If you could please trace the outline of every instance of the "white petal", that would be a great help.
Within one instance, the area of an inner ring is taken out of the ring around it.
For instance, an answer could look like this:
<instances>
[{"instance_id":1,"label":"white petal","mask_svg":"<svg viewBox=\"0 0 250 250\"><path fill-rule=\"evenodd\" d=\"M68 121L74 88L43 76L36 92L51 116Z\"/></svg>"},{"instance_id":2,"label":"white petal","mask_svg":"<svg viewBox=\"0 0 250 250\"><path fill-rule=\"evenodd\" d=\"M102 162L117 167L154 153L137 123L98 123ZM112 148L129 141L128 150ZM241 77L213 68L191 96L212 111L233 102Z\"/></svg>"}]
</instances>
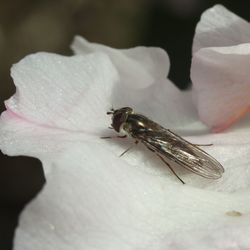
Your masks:
<instances>
[{"instance_id":1,"label":"white petal","mask_svg":"<svg viewBox=\"0 0 250 250\"><path fill-rule=\"evenodd\" d=\"M59 157L65 150L76 142L83 142L88 143L88 141L100 141L100 134L90 134L84 131L78 131L76 132L65 129L60 129L52 127L42 126L25 120L15 115L9 111L2 114L0 120L0 147L2 152L9 155L13 156L18 155L24 155L31 156L35 157L39 159L44 163L50 162L55 158ZM44 164L44 169L45 173L49 172L51 168L45 168L49 164Z\"/></svg>"},{"instance_id":2,"label":"white petal","mask_svg":"<svg viewBox=\"0 0 250 250\"><path fill-rule=\"evenodd\" d=\"M86 54L97 51L108 54L115 65L120 75L120 82L113 88L112 103L114 108L119 108L125 106L133 107L135 111L143 113L148 116L157 121L166 127L175 130L191 133L198 133L206 131L206 127L199 122L197 118L197 114L191 99L191 93L181 91L170 81L166 78L169 68L169 60L166 52L159 48L143 47L138 47L130 49L124 49L120 50L111 48L103 45L89 42L82 37L76 36L72 46L73 50L78 54Z\"/></svg>"},{"instance_id":3,"label":"white petal","mask_svg":"<svg viewBox=\"0 0 250 250\"><path fill-rule=\"evenodd\" d=\"M244 215L240 218L236 217L232 217L223 227L219 227L215 230L203 230L185 231L167 235L164 239L159 239L159 241L152 243L148 249L153 249L164 250L168 249L183 250L223 250L228 249L233 250L244 249L248 249L250 245L250 240L249 236L250 232L250 227L248 222L250 218L249 213L248 215ZM237 211L231 211L233 215L233 213L237 214Z\"/></svg>"},{"instance_id":4,"label":"white petal","mask_svg":"<svg viewBox=\"0 0 250 250\"><path fill-rule=\"evenodd\" d=\"M200 50L193 55L191 74L191 76L193 83L193 91L201 120L216 132L221 131L228 127L244 115L250 110L250 70L250 43L229 47L205 48Z\"/></svg>"},{"instance_id":5,"label":"white petal","mask_svg":"<svg viewBox=\"0 0 250 250\"><path fill-rule=\"evenodd\" d=\"M228 10L224 6L220 5L215 5L214 7L209 9L202 14L201 19L196 28L194 40L193 45L193 53L197 52L199 49L207 47L212 47L231 46L243 43L250 43L250 24L246 21Z\"/></svg>"},{"instance_id":6,"label":"white petal","mask_svg":"<svg viewBox=\"0 0 250 250\"><path fill-rule=\"evenodd\" d=\"M165 176L148 172L145 164L152 158L148 156L141 162L143 166L128 164L128 159L116 157L115 146L105 147L106 141L98 145L94 143L84 144L76 142L74 146L65 151L50 163L55 166L47 178L47 184L41 194L32 203L28 205L22 216L15 240L16 250L25 249L48 250L57 248L62 250L87 249L101 249L105 250L118 249L151 249L157 242L161 243L163 239L171 246L177 246L172 249L184 249L181 243L186 241L188 248L190 243L196 250L200 246L202 237L208 240L211 232L218 232L209 244L223 243L224 236L228 233L219 233L220 228L236 225L238 230L250 230L245 227L250 209L249 196L249 187L244 191L232 193L212 191L195 188L189 185L183 186L173 178L168 178L169 172L166 171ZM230 216L228 212L236 210L243 215L235 218ZM161 244L153 249L166 249L166 245ZM241 239L233 238L235 244L241 244ZM246 249L250 247L247 241ZM238 179L231 175L230 178ZM192 237L191 243L188 236Z\"/></svg>"},{"instance_id":7,"label":"white petal","mask_svg":"<svg viewBox=\"0 0 250 250\"><path fill-rule=\"evenodd\" d=\"M65 142L71 143L75 138L86 141L90 140L99 141L100 136L108 135L108 127L111 121L106 112L113 104L117 107L126 106L133 106L136 112L141 112L169 128L176 130L195 131L204 131L204 127L197 120L197 116L190 97L190 93L183 93L174 86L170 81L162 79L143 89L133 89L120 82L115 69L107 56L99 53L80 56L67 57L46 53L40 53L26 57L12 68L12 75L17 88L17 93L6 102L7 111L2 114L0 125L0 147L3 152L10 155L26 155L37 157L43 161L51 154L55 154L64 150Z\"/></svg>"},{"instance_id":8,"label":"white petal","mask_svg":"<svg viewBox=\"0 0 250 250\"><path fill-rule=\"evenodd\" d=\"M101 121L103 118L96 114L97 111L104 115L106 111L110 106L109 101L113 84L118 81L118 76L116 70L108 58L105 54L97 53L90 54L86 56L77 56L67 57L54 54L44 53L31 55L26 57L13 67L11 72L18 92L6 102L7 110L27 121L32 122L41 126L80 131L85 129L89 129L102 126Z\"/></svg>"},{"instance_id":9,"label":"white petal","mask_svg":"<svg viewBox=\"0 0 250 250\"><path fill-rule=\"evenodd\" d=\"M164 78L168 75L169 67L170 67L169 60L167 53L163 49L152 47L137 47L129 49L117 49L111 48L107 46L95 43L90 43L85 39L79 36L76 36L72 44L72 48L76 54L86 54L99 51L109 55L112 61L116 66L120 74L122 80L126 85L136 89L139 88L144 88L149 86L154 83L158 79Z\"/></svg>"}]
</instances>

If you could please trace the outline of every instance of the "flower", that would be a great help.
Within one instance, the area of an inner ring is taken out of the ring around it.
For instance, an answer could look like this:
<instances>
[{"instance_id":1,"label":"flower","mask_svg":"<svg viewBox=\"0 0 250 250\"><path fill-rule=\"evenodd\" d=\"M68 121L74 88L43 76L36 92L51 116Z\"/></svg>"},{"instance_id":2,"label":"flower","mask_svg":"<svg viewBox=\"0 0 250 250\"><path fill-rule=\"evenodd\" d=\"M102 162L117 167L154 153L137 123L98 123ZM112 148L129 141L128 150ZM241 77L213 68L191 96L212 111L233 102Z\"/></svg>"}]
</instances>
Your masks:
<instances>
[{"instance_id":1,"label":"flower","mask_svg":"<svg viewBox=\"0 0 250 250\"><path fill-rule=\"evenodd\" d=\"M212 134L199 120L189 92L181 92L166 78L169 62L167 54L162 49L140 47L124 50L118 50L91 43L77 36L72 46L77 55L69 57L46 53L40 53L28 56L12 67L12 75L17 89L16 94L6 102L6 111L1 115L0 126L0 147L3 152L10 155L26 155L40 158L44 168L47 182L41 193L23 210L15 238L15 249L59 250L88 249L144 249L202 249L246 249L250 247L250 223L249 182L250 178L248 153L250 148L250 129L241 123L221 134ZM105 128L110 124L110 119L105 113L112 105L117 108L123 106L132 106L136 111L144 113L164 126L178 131L193 143L213 143L213 147L208 147L207 151L222 163L226 170L222 178L217 181L208 180L177 168L188 185L182 185L168 170L164 164L145 148L139 145L122 157L117 157L131 144L131 140L103 140L99 137L114 133ZM232 32L232 27L227 25L227 20L234 15L221 6L216 6L204 13L198 26L194 44L194 56L192 70L193 89L201 118L214 128L226 126L221 119L217 125L217 110L205 99L210 116L206 116L200 100L207 92L213 93L209 86L205 86L207 76L205 52L209 52L209 60L214 60L214 52L222 49L204 48L198 42L204 34L202 29L212 32L224 21L224 33ZM216 107L225 115L228 107L225 103L220 103ZM220 16L220 22L209 22L211 13L216 16ZM199 82L203 73L205 82ZM227 41L227 35L221 37Z\"/></svg>"}]
</instances>

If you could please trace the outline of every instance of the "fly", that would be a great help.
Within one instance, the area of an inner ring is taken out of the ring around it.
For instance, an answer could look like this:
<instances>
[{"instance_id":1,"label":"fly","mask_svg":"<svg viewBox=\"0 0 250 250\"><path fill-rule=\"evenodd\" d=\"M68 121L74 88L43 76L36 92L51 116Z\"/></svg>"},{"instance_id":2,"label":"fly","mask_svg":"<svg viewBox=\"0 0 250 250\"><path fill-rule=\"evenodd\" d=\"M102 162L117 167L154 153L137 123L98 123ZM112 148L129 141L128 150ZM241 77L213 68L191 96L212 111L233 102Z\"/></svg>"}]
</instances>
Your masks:
<instances>
[{"instance_id":1,"label":"fly","mask_svg":"<svg viewBox=\"0 0 250 250\"><path fill-rule=\"evenodd\" d=\"M167 161L168 160L172 161L196 174L209 179L217 179L221 177L224 171L223 166L215 159L199 147L198 146L200 145L191 143L174 133L170 130L165 128L143 115L134 112L132 108L128 107L124 107L116 110L112 109L107 114L112 116L111 128L122 135L119 138L131 137L135 139L135 143L141 142L144 145L151 151L155 153L169 168L176 177L184 184L185 183L176 173L172 167ZM101 137L104 138L113 138L111 137ZM128 148L122 155L129 150Z\"/></svg>"}]
</instances>

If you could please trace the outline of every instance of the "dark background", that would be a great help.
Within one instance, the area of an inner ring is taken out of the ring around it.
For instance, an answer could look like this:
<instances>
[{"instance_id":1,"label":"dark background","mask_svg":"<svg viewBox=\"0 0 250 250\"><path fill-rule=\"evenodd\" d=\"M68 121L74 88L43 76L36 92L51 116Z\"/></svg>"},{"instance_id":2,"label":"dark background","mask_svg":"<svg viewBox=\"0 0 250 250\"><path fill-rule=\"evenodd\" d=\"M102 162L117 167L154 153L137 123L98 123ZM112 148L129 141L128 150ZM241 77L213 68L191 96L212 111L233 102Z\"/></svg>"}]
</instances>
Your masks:
<instances>
[{"instance_id":1,"label":"dark background","mask_svg":"<svg viewBox=\"0 0 250 250\"><path fill-rule=\"evenodd\" d=\"M79 34L91 41L101 43L118 48L125 48L139 45L158 46L166 49L169 54L171 62L170 77L179 87L183 89L188 87L190 81L189 74L191 59L191 49L194 30L202 12L217 3L223 4L229 9L249 21L250 17L250 2L245 0L240 1L184 0L106 0L101 1L95 0L14 0L6 1L0 0L0 102L0 112L4 110L3 101L12 95L15 91L14 85L9 75L10 66L26 55L38 51L47 51L65 54L70 54L69 46L75 34ZM12 240L15 228L18 222L18 214L26 203L35 196L42 187L45 181L42 168L38 160L26 157L8 157L0 154L0 250L12 250Z\"/></svg>"}]
</instances>

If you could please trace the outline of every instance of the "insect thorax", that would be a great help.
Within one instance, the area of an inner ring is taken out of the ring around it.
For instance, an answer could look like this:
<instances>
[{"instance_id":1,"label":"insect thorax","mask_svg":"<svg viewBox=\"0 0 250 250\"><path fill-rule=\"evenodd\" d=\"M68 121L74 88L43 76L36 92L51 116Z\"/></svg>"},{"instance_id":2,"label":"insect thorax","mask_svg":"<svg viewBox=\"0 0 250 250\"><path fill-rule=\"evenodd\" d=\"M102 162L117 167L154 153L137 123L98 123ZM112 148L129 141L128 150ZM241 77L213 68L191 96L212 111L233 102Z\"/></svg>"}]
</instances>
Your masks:
<instances>
[{"instance_id":1,"label":"insect thorax","mask_svg":"<svg viewBox=\"0 0 250 250\"><path fill-rule=\"evenodd\" d=\"M140 131L141 130L145 130L146 126L147 127L145 122L144 117L136 114L131 114L129 115L128 116L126 122L123 123L121 127L128 135L132 135Z\"/></svg>"}]
</instances>

